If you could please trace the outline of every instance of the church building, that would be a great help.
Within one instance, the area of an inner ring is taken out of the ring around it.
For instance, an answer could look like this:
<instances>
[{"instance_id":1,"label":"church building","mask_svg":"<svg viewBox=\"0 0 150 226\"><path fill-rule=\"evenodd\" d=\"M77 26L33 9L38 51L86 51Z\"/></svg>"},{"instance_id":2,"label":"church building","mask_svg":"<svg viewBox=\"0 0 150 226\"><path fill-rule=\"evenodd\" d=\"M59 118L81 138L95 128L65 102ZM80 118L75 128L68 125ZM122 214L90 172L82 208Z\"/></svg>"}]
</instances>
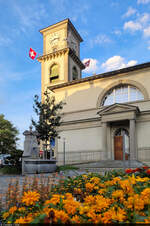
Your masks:
<instances>
[{"instance_id":1,"label":"church building","mask_svg":"<svg viewBox=\"0 0 150 226\"><path fill-rule=\"evenodd\" d=\"M118 160L121 161L125 160L138 161L145 163L150 164L150 62L129 67L88 77L82 78L82 71L85 67L80 58L80 44L83 40L69 19L66 19L39 31L43 36L43 55L37 58L41 65L41 89L42 95L47 88L55 97L57 101L63 101L66 103L62 111L62 117L63 123L58 129L61 138L56 140L55 155L58 165L63 164L64 160L68 164L88 162L105 162L110 161L114 162Z\"/></svg>"}]
</instances>

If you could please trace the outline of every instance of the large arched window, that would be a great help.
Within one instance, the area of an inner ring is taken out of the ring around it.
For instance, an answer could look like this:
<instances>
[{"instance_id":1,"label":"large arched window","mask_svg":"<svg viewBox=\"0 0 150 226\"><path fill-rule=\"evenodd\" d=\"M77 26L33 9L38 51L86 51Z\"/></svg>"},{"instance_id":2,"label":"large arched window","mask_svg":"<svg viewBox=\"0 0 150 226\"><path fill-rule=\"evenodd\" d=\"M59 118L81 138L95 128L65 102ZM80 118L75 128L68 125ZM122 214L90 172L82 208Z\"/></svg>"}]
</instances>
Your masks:
<instances>
[{"instance_id":1,"label":"large arched window","mask_svg":"<svg viewBox=\"0 0 150 226\"><path fill-rule=\"evenodd\" d=\"M133 86L125 84L122 84L117 86L113 88L112 88L107 92L102 101L102 105L107 106L105 105L110 105L116 103L122 103L126 102L142 100L144 99L144 95L142 94L140 90Z\"/></svg>"},{"instance_id":2,"label":"large arched window","mask_svg":"<svg viewBox=\"0 0 150 226\"><path fill-rule=\"evenodd\" d=\"M74 80L78 79L78 72L76 67L74 66L72 69L72 79Z\"/></svg>"},{"instance_id":3,"label":"large arched window","mask_svg":"<svg viewBox=\"0 0 150 226\"><path fill-rule=\"evenodd\" d=\"M56 81L59 77L59 66L57 64L53 64L50 68L50 82L52 82Z\"/></svg>"}]
</instances>

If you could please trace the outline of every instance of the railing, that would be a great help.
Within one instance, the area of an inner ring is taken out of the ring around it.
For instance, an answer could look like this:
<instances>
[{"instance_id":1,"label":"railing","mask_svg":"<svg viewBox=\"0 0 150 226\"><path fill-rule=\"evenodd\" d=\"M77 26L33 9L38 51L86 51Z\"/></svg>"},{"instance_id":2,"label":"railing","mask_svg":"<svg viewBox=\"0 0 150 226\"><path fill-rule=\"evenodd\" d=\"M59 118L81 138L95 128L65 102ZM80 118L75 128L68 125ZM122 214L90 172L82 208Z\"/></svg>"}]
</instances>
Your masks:
<instances>
[{"instance_id":1,"label":"railing","mask_svg":"<svg viewBox=\"0 0 150 226\"><path fill-rule=\"evenodd\" d=\"M67 164L76 164L80 163L95 162L100 160L101 159L103 158L101 156L102 152L98 150L96 151L90 151L74 152L65 152L65 156L64 157L64 153L59 153L57 154L57 158L58 162L64 165Z\"/></svg>"}]
</instances>

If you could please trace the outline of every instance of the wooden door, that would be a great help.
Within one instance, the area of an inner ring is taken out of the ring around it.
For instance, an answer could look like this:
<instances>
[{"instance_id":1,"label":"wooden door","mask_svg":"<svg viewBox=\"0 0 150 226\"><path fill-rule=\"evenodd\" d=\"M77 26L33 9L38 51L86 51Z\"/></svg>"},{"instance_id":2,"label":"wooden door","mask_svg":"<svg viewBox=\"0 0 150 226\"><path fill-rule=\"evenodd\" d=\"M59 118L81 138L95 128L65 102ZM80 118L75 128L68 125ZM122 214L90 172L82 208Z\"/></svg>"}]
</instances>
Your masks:
<instances>
[{"instance_id":1,"label":"wooden door","mask_svg":"<svg viewBox=\"0 0 150 226\"><path fill-rule=\"evenodd\" d=\"M117 160L123 160L123 136L115 136L114 139L114 159Z\"/></svg>"}]
</instances>

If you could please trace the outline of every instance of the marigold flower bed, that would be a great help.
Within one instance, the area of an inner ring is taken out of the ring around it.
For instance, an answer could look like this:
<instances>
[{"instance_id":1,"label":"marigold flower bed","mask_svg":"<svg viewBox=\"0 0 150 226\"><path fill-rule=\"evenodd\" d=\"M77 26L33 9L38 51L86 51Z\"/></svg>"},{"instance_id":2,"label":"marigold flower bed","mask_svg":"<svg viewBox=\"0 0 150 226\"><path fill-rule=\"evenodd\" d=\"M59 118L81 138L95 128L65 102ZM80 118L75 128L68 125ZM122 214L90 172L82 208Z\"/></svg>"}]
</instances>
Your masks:
<instances>
[{"instance_id":1,"label":"marigold flower bed","mask_svg":"<svg viewBox=\"0 0 150 226\"><path fill-rule=\"evenodd\" d=\"M115 171L106 173L105 176L98 174L91 174L78 176L74 178L62 179L57 185L51 184L41 184L35 177L35 179L31 186L24 186L22 191L16 189L16 184L9 194L9 200L7 192L6 209L1 211L1 219L3 223L71 223L137 223L150 223L150 176L148 167L145 167L132 170L128 168L125 173L120 171ZM15 191L16 197L11 196L11 192ZM44 189L46 193L43 193Z\"/></svg>"}]
</instances>

